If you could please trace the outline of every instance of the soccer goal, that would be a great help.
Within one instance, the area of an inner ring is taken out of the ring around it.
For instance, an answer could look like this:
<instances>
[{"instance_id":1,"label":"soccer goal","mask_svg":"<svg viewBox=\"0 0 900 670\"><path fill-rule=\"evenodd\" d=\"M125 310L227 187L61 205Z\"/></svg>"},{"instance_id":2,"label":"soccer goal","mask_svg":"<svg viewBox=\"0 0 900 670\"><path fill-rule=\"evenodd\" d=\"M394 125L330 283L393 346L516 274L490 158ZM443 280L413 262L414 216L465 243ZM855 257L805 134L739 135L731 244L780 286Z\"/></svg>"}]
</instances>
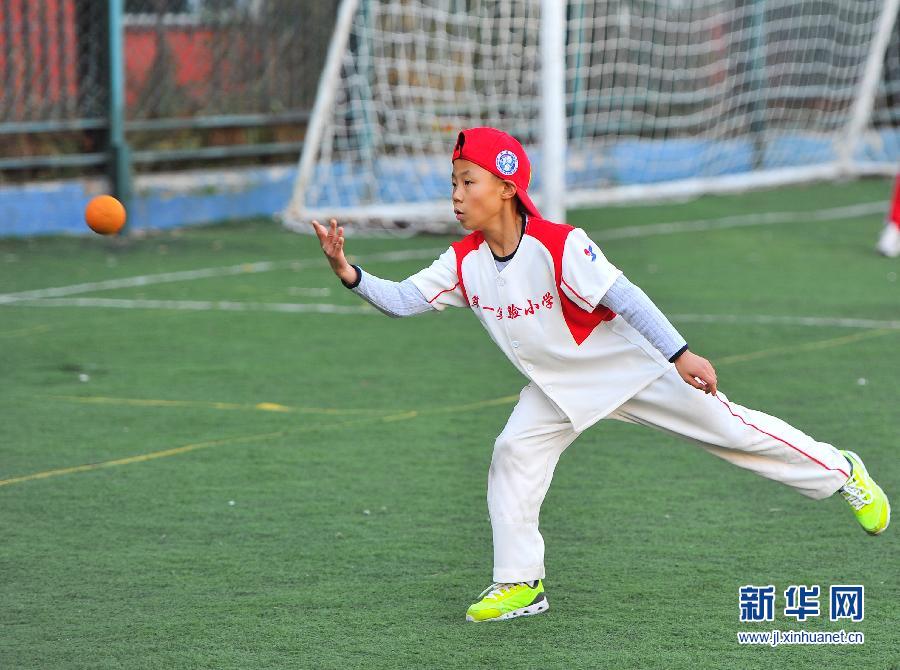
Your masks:
<instances>
[{"instance_id":1,"label":"soccer goal","mask_svg":"<svg viewBox=\"0 0 900 670\"><path fill-rule=\"evenodd\" d=\"M333 217L372 229L445 231L456 227L449 199L450 154L459 129L480 125L498 126L522 140L534 164L533 191L545 217L563 221L566 207L694 195L861 174L896 172L900 158L900 68L884 67L885 58L898 58L897 0L503 0L343 0L299 164L291 201L282 217L289 227L305 227L309 219Z\"/></svg>"}]
</instances>

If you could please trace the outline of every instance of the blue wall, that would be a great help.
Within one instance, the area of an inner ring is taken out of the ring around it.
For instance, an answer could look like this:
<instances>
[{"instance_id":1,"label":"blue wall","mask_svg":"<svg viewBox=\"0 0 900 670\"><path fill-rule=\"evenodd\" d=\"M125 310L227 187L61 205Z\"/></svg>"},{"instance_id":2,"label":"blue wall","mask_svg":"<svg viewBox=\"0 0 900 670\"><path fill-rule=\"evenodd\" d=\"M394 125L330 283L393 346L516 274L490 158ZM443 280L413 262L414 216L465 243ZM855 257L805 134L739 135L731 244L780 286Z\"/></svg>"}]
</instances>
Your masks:
<instances>
[{"instance_id":1,"label":"blue wall","mask_svg":"<svg viewBox=\"0 0 900 670\"><path fill-rule=\"evenodd\" d=\"M658 140L623 138L596 151L572 146L570 152L578 169L570 168L566 178L569 188L597 188L603 185L636 184L747 173L758 160L764 169L828 164L836 160L837 146L833 138L799 133L769 137L761 155L748 139L707 139L677 138ZM293 166L271 167L147 176L135 179L134 198L129 208L129 225L132 230L167 228L258 216L271 216L281 211L289 201L296 170ZM372 167L357 161L318 166L308 194L312 207L360 205L373 196L386 203L416 202L422 199L436 200L450 197L449 155L430 158L382 157ZM98 180L75 180L67 182L39 183L13 187L0 187L0 236L21 236L52 233L87 234L82 212L89 198L102 192ZM877 137L860 147L855 158L864 162L900 162L900 130L880 130ZM530 190L540 189L540 151L532 151L535 178Z\"/></svg>"},{"instance_id":2,"label":"blue wall","mask_svg":"<svg viewBox=\"0 0 900 670\"><path fill-rule=\"evenodd\" d=\"M133 200L128 210L128 225L132 230L160 229L256 216L270 216L284 209L289 200L296 171L294 167L260 168L203 174L188 181L177 176L170 179L154 177L136 181ZM39 183L15 186L0 186L0 236L25 236L54 233L89 234L83 218L84 207L92 197L105 192L96 180L72 180L63 182Z\"/></svg>"}]
</instances>

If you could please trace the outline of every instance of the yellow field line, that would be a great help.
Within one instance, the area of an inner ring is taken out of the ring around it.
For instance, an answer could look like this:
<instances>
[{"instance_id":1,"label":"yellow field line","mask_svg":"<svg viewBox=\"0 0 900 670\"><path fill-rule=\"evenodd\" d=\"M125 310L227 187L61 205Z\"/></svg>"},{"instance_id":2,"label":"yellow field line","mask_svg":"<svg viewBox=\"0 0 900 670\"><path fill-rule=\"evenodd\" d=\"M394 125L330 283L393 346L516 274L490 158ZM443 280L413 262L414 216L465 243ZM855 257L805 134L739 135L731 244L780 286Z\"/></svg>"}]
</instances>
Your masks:
<instances>
[{"instance_id":1,"label":"yellow field line","mask_svg":"<svg viewBox=\"0 0 900 670\"><path fill-rule=\"evenodd\" d=\"M179 447L96 463L49 470L11 478L0 481L0 487L35 480L70 474L144 462L157 459L225 445L261 441L299 433L312 432L317 430L341 428L356 424L385 420L389 417L378 416L356 419L334 424L319 425L259 434L212 440L184 445Z\"/></svg>"},{"instance_id":2,"label":"yellow field line","mask_svg":"<svg viewBox=\"0 0 900 670\"><path fill-rule=\"evenodd\" d=\"M508 404L512 403L518 400L520 395L516 394L489 400L473 402L468 404L423 410L419 413L426 414L435 414L450 413L460 411L474 410L489 407Z\"/></svg>"},{"instance_id":3,"label":"yellow field line","mask_svg":"<svg viewBox=\"0 0 900 670\"><path fill-rule=\"evenodd\" d=\"M385 410L371 409L340 409L286 406L277 403L263 402L252 404L181 400L118 398L112 397L92 396L52 395L46 397L57 400L88 404L119 405L145 407L190 407L206 409L254 411L334 415L383 415Z\"/></svg>"},{"instance_id":4,"label":"yellow field line","mask_svg":"<svg viewBox=\"0 0 900 670\"><path fill-rule=\"evenodd\" d=\"M368 416L335 424L305 427L268 433L194 443L174 448L107 461L56 469L0 480L0 487L34 480L143 462L223 445L250 442L270 439L287 435L324 429L332 429L346 427L351 425L375 422L393 422L413 419L423 414L439 413L470 410L512 402L519 396L508 396L502 398L456 406L445 407L429 410L398 412L386 414L382 412L377 416ZM165 406L179 401L151 401L153 406ZM208 403L204 405L227 405L227 403ZM236 406L243 409L248 406Z\"/></svg>"},{"instance_id":5,"label":"yellow field line","mask_svg":"<svg viewBox=\"0 0 900 670\"><path fill-rule=\"evenodd\" d=\"M394 414L383 416L382 419L387 422L406 420L422 416L477 410L497 406L511 404L518 400L518 394L493 399L468 403L460 405L431 408L419 410L401 411Z\"/></svg>"},{"instance_id":6,"label":"yellow field line","mask_svg":"<svg viewBox=\"0 0 900 670\"><path fill-rule=\"evenodd\" d=\"M221 445L260 440L284 435L284 431L223 439L190 444L170 449L97 463L50 470L12 478L0 481L0 486L9 485L34 480L117 466L143 462Z\"/></svg>"},{"instance_id":7,"label":"yellow field line","mask_svg":"<svg viewBox=\"0 0 900 670\"><path fill-rule=\"evenodd\" d=\"M317 414L337 416L346 415L377 415L386 421L398 421L422 415L439 414L473 410L512 403L519 397L514 395L460 405L419 410L398 410L386 416L385 410L373 409L347 409L296 407L267 402L252 404L179 400L114 398L112 397L55 395L48 398L88 404L101 404L154 407L190 407L223 410L264 411L271 412ZM892 329L877 329L834 338L801 344L766 349L723 357L712 361L718 366L767 358L781 354L813 351L836 347L895 333Z\"/></svg>"},{"instance_id":8,"label":"yellow field line","mask_svg":"<svg viewBox=\"0 0 900 670\"><path fill-rule=\"evenodd\" d=\"M201 442L165 450L97 463L50 470L12 478L0 481L0 486L106 468L143 462L223 445L264 440L299 432L307 432L324 428L332 429L373 421L393 422L413 419L419 416L473 410L513 403L518 399L517 394L498 398L459 405L420 410L402 411L386 414L381 410L368 410L364 409L338 410L323 408L298 408L269 403L259 403L252 405L212 402L126 399L102 397L50 396L57 399L100 404L119 404L141 406L178 406L226 409L333 414L379 414L328 426L317 426L246 436ZM791 346L768 349L725 357L715 361L716 366L765 358L779 354L817 350L844 345L896 332L888 329L880 329L831 339Z\"/></svg>"},{"instance_id":9,"label":"yellow field line","mask_svg":"<svg viewBox=\"0 0 900 670\"><path fill-rule=\"evenodd\" d=\"M367 415L385 417L385 412L391 412L385 420L397 420L411 413L419 415L424 414L439 414L473 410L507 404L516 400L519 395L511 395L489 400L473 402L461 405L419 410L392 410L361 408L342 409L287 406L275 403L265 402L246 404L220 402L180 400L121 398L98 396L51 395L46 397L51 399L86 404L115 405L145 407L191 407L203 409L255 411L333 415Z\"/></svg>"},{"instance_id":10,"label":"yellow field line","mask_svg":"<svg viewBox=\"0 0 900 670\"><path fill-rule=\"evenodd\" d=\"M813 351L840 346L897 332L889 329L878 329L835 338L796 345L767 349L724 357L713 361L715 365L724 365L766 358L780 354L807 351Z\"/></svg>"}]
</instances>

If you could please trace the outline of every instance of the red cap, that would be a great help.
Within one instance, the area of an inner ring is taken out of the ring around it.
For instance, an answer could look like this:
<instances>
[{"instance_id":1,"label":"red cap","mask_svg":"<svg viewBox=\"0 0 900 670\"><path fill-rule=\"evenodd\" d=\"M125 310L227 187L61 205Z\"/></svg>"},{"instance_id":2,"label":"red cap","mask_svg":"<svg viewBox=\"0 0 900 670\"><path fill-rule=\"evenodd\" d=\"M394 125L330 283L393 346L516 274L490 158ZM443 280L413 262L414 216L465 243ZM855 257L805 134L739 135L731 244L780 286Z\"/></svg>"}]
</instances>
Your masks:
<instances>
[{"instance_id":1,"label":"red cap","mask_svg":"<svg viewBox=\"0 0 900 670\"><path fill-rule=\"evenodd\" d=\"M513 182L517 188L517 196L529 214L538 218L542 218L538 210L526 192L531 179L531 165L522 145L510 135L494 128L486 127L477 127L460 131L452 156L452 160L462 159L470 161L489 171L500 179Z\"/></svg>"}]
</instances>

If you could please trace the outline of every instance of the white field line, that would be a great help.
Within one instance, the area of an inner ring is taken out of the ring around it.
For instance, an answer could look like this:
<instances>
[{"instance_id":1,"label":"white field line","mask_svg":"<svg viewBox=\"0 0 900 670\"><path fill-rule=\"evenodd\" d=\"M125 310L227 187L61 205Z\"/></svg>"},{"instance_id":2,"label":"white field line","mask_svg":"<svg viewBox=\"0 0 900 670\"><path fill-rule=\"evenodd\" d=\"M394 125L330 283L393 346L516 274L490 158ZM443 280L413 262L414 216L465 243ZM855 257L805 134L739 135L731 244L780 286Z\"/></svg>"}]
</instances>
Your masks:
<instances>
[{"instance_id":1,"label":"white field line","mask_svg":"<svg viewBox=\"0 0 900 670\"><path fill-rule=\"evenodd\" d=\"M597 240L610 240L762 225L824 221L875 214L885 214L885 202L870 202L835 208L810 211L757 213L708 219L622 227L588 233ZM99 291L226 276L258 273L286 269L299 270L322 265L322 258L289 261L262 261L219 267L146 275L4 294L0 294L0 305L45 298L55 298ZM435 257L446 249L401 250L371 254L354 259L360 262L390 262Z\"/></svg>"},{"instance_id":2,"label":"white field line","mask_svg":"<svg viewBox=\"0 0 900 670\"><path fill-rule=\"evenodd\" d=\"M595 240L610 240L681 233L785 223L819 222L877 214L884 215L887 207L885 202L869 202L834 208L809 211L757 213L753 214L728 216L715 219L682 221L638 226L630 226L597 231L589 233Z\"/></svg>"},{"instance_id":3,"label":"white field line","mask_svg":"<svg viewBox=\"0 0 900 670\"><path fill-rule=\"evenodd\" d=\"M224 301L185 300L129 299L120 299L81 297L73 298L51 298L35 300L20 300L17 306L42 307L67 307L195 311L262 312L341 314L379 314L376 310L367 304L355 306L315 303L271 303Z\"/></svg>"},{"instance_id":4,"label":"white field line","mask_svg":"<svg viewBox=\"0 0 900 670\"><path fill-rule=\"evenodd\" d=\"M689 323L708 323L791 326L832 327L859 329L879 329L900 330L900 320L880 320L861 318L822 317L806 316L742 315L678 314L674 314L669 317L674 321Z\"/></svg>"},{"instance_id":5,"label":"white field line","mask_svg":"<svg viewBox=\"0 0 900 670\"><path fill-rule=\"evenodd\" d=\"M205 311L302 313L357 315L376 315L380 313L367 304L353 306L319 303L274 303L188 300L115 299L81 297L32 300L22 300L18 305L33 307L59 307ZM822 327L832 327L856 329L877 329L900 330L900 320L878 320L874 319L804 316L686 314L672 314L669 319L676 322Z\"/></svg>"},{"instance_id":6,"label":"white field line","mask_svg":"<svg viewBox=\"0 0 900 670\"><path fill-rule=\"evenodd\" d=\"M329 297L332 293L332 289L328 288L297 288L293 287L288 289L288 293L293 296L316 297Z\"/></svg>"},{"instance_id":7,"label":"white field line","mask_svg":"<svg viewBox=\"0 0 900 670\"><path fill-rule=\"evenodd\" d=\"M12 293L0 294L0 305L29 300L63 297L97 291L146 286L151 285L208 278L258 273L284 269L301 270L313 267L322 267L325 261L322 257L291 261L263 261L226 266L130 277ZM391 262L425 258L434 258L446 249L405 250L377 253L357 258L358 262Z\"/></svg>"},{"instance_id":8,"label":"white field line","mask_svg":"<svg viewBox=\"0 0 900 670\"><path fill-rule=\"evenodd\" d=\"M290 267L290 262L279 262L262 261L229 266L137 276L94 282L26 291L16 293L0 294L0 304L36 299L67 296L95 291L144 286L155 284L243 274L256 273ZM305 261L296 261L301 266Z\"/></svg>"}]
</instances>

